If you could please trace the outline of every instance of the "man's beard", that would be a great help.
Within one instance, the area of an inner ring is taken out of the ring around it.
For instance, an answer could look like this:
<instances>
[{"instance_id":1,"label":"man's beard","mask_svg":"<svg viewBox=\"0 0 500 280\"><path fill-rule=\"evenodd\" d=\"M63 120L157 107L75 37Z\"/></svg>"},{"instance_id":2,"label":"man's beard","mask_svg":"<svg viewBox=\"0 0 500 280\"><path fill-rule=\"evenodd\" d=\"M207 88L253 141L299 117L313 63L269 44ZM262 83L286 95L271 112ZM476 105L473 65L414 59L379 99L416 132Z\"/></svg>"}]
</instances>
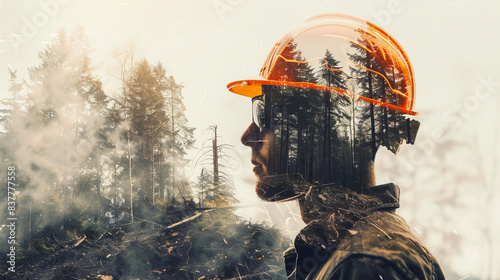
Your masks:
<instances>
[{"instance_id":1,"label":"man's beard","mask_svg":"<svg viewBox=\"0 0 500 280\"><path fill-rule=\"evenodd\" d=\"M274 175L266 176L260 181L256 185L256 192L258 197L266 201L273 202L283 202L296 199L300 197L306 193L308 188L308 184L307 183L300 174L286 174L284 175Z\"/></svg>"}]
</instances>

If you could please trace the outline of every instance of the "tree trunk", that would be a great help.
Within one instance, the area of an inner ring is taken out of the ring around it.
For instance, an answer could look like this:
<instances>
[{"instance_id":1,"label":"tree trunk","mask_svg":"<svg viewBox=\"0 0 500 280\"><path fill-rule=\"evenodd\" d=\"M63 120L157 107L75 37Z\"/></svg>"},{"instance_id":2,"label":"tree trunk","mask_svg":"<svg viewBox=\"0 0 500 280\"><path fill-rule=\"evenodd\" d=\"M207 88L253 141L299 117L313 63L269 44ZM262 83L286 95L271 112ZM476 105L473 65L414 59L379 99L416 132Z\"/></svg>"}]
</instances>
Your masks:
<instances>
[{"instance_id":1,"label":"tree trunk","mask_svg":"<svg viewBox=\"0 0 500 280\"><path fill-rule=\"evenodd\" d=\"M213 163L214 181L214 185L217 186L219 181L219 176L218 155L217 136L217 126L213 126L214 130L214 138L212 142L213 146Z\"/></svg>"},{"instance_id":2,"label":"tree trunk","mask_svg":"<svg viewBox=\"0 0 500 280\"><path fill-rule=\"evenodd\" d=\"M153 129L151 132L150 144L151 154L151 177L152 195L152 202L153 208L155 205L155 167L154 169L155 161L154 148L153 133Z\"/></svg>"},{"instance_id":3,"label":"tree trunk","mask_svg":"<svg viewBox=\"0 0 500 280\"><path fill-rule=\"evenodd\" d=\"M96 209L94 221L98 223L101 209L101 175L100 156L100 150L98 146L97 151L96 158L97 180L96 184L97 204L97 209Z\"/></svg>"},{"instance_id":4,"label":"tree trunk","mask_svg":"<svg viewBox=\"0 0 500 280\"><path fill-rule=\"evenodd\" d=\"M127 150L128 156L128 164L129 168L128 169L129 173L130 193L130 210L131 222L134 222L133 202L133 190L132 171L132 160L131 153L130 134L130 128L128 128L127 131L127 140L128 152ZM127 116L126 114L125 121L127 121Z\"/></svg>"},{"instance_id":5,"label":"tree trunk","mask_svg":"<svg viewBox=\"0 0 500 280\"><path fill-rule=\"evenodd\" d=\"M161 201L164 201L165 196L164 192L165 192L164 180L163 175L163 164L164 156L162 144L160 141L159 146L159 151L160 151L157 170L158 170L159 182L159 197Z\"/></svg>"},{"instance_id":6,"label":"tree trunk","mask_svg":"<svg viewBox=\"0 0 500 280\"><path fill-rule=\"evenodd\" d=\"M172 190L174 190L175 186L175 159L174 155L175 141L175 123L174 104L174 92L172 89L171 94L171 131L172 135L171 139L172 143L171 142L172 147L171 151L172 157Z\"/></svg>"}]
</instances>

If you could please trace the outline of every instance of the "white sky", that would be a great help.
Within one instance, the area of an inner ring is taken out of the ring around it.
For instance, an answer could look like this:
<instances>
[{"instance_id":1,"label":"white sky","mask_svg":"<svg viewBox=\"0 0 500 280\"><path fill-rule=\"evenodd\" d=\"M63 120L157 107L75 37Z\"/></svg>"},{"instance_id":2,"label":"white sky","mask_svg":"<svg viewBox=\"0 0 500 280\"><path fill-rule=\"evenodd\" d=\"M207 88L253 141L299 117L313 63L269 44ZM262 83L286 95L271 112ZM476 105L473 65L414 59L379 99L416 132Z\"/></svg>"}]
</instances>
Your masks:
<instances>
[{"instance_id":1,"label":"white sky","mask_svg":"<svg viewBox=\"0 0 500 280\"><path fill-rule=\"evenodd\" d=\"M250 99L230 94L224 87L228 82L257 76L261 66L274 43L309 17L324 13L343 13L369 20L383 28L400 42L407 52L414 66L417 92L415 110L432 114L433 118L421 116L422 123L421 134L430 136L437 129L450 125L449 111L463 112L463 125L468 134L464 138L478 134L478 146L469 148L482 155L483 175L491 185L497 186L500 182L493 174L498 171L498 150L491 149L498 137L490 128L498 124L500 104L498 98L500 85L490 83L489 88L483 86L482 80L500 82L499 62L500 36L498 30L500 23L500 2L474 0L411 0L389 1L357 0L348 1L328 0L293 1L289 0L185 0L181 1L97 0L38 0L16 1L0 0L0 97L6 97L8 84L7 66L11 65L23 77L27 77L27 67L39 64L37 54L61 27L71 32L76 25L82 25L95 48L92 58L105 84L110 82L111 52L129 40L136 40L144 55L151 63L162 62L169 73L185 86L183 91L190 125L197 128L196 135L197 139L206 139L209 132L202 133L210 125L217 124L223 140L240 150L243 162L235 163L234 177L238 188L238 198L245 204L260 203L253 192L254 177L249 159L249 149L239 144L239 137L251 121ZM464 258L456 270L463 276L470 274L482 275L482 266L476 261ZM471 243L470 254L492 249L499 261L498 250ZM240 213L253 220L266 219L250 208ZM380 183L388 181L391 176L383 175L378 176ZM386 153L381 153L377 160L391 160ZM481 85L480 93L489 93L479 96L474 94ZM471 160L458 157L451 162ZM272 220L282 227L285 222ZM492 194L498 196L497 187ZM283 206L277 210L287 212ZM409 152L403 149L402 156ZM495 275L500 277L498 269Z\"/></svg>"}]
</instances>

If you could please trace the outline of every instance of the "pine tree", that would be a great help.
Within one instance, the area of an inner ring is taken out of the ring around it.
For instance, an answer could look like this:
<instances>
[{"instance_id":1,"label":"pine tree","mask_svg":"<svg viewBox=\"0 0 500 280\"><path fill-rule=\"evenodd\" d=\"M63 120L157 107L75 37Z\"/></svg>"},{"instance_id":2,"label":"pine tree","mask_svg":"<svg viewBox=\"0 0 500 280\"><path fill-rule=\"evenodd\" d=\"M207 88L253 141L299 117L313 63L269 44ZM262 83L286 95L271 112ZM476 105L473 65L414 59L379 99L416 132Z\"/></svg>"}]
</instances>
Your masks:
<instances>
[{"instance_id":1,"label":"pine tree","mask_svg":"<svg viewBox=\"0 0 500 280\"><path fill-rule=\"evenodd\" d=\"M211 186L213 181L213 177L209 174L205 168L202 168L202 169L199 176L198 177L198 181L196 185L198 203L199 207L205 207L207 203L207 198L208 196L210 201L210 195L208 192Z\"/></svg>"},{"instance_id":2,"label":"pine tree","mask_svg":"<svg viewBox=\"0 0 500 280\"><path fill-rule=\"evenodd\" d=\"M47 172L66 179L56 188L50 187L51 191L61 191L62 199L67 202L71 198L77 198L81 192L94 191L100 201L101 185L100 160L92 151L96 150L95 141L103 115L103 109L106 105L106 97L102 89L101 83L92 72L90 64L88 43L82 28L78 28L70 35L63 30L58 33L53 42L39 54L40 64L29 69L31 83L29 99L30 103L26 120L29 132L37 137L43 137L45 141L37 143L39 150L43 148L51 151L48 162L37 161L32 163Z\"/></svg>"},{"instance_id":3,"label":"pine tree","mask_svg":"<svg viewBox=\"0 0 500 280\"><path fill-rule=\"evenodd\" d=\"M23 111L23 107L22 105L25 100L25 98L22 94L24 84L18 81L17 75L17 71L16 71L9 67L8 71L10 75L10 85L8 91L12 94L11 97L6 98L0 101L0 103L3 107L0 111L0 137L5 135L6 132L10 130L15 118L22 115Z\"/></svg>"},{"instance_id":4,"label":"pine tree","mask_svg":"<svg viewBox=\"0 0 500 280\"><path fill-rule=\"evenodd\" d=\"M177 191L184 200L189 195L188 180L185 171L188 164L188 160L186 160L187 151L193 147L194 143L194 128L188 126L188 121L185 115L186 108L183 102L182 89L182 84L178 84L171 75L162 82L166 84L164 93L165 101L165 110L168 117L168 122L164 148L164 152L162 166L165 168L161 169L165 174L170 174L169 180L162 174L163 186L167 186L166 190L161 190L160 198L163 198L165 191L167 200L175 199L174 192ZM163 67L159 67L158 72L164 72Z\"/></svg>"},{"instance_id":5,"label":"pine tree","mask_svg":"<svg viewBox=\"0 0 500 280\"><path fill-rule=\"evenodd\" d=\"M104 146L104 142L99 139L100 128L106 105L106 98L99 80L94 74L89 57L90 49L82 29L77 29L69 35L62 29L48 46L39 53L39 64L29 69L29 82L23 83L16 82L16 72L10 69L12 100L4 100L12 105L3 117L2 153L4 158L9 158L23 175L20 179L23 183L23 196L18 211L29 218L23 219L30 222L21 226L20 231L28 240L28 245L22 248L30 248L32 235L36 234L46 225L64 224L69 216L75 213L74 219L89 218L94 214L97 219L100 213L91 209L100 210L103 192L101 163ZM62 231L63 226L57 230Z\"/></svg>"},{"instance_id":6,"label":"pine tree","mask_svg":"<svg viewBox=\"0 0 500 280\"><path fill-rule=\"evenodd\" d=\"M135 146L135 153L133 161L136 167L133 174L139 178L140 190L142 195L142 199L148 201L150 205L155 205L155 183L154 179L155 173L155 155L158 145L161 140L161 133L162 129L166 124L165 120L166 116L163 110L163 105L164 99L159 88L158 80L152 68L147 60L143 59L138 64L133 74L128 82L128 87L129 95L127 96L128 112L130 119L130 126L131 140Z\"/></svg>"},{"instance_id":7,"label":"pine tree","mask_svg":"<svg viewBox=\"0 0 500 280\"><path fill-rule=\"evenodd\" d=\"M125 204L129 209L129 213L131 218L131 222L134 222L134 209L133 205L135 189L134 191L134 184L132 158L133 157L132 150L130 120L128 101L129 91L127 84L133 74L136 65L135 58L137 54L136 42L131 41L119 49L115 50L114 54L118 69L117 78L121 83L118 96L112 99L113 105L110 109L109 114L110 118L109 120L114 126L113 132L115 140L115 146L113 158L113 182L115 190L115 210L118 193L117 187L123 182L128 185L123 190Z\"/></svg>"},{"instance_id":8,"label":"pine tree","mask_svg":"<svg viewBox=\"0 0 500 280\"><path fill-rule=\"evenodd\" d=\"M150 205L155 206L158 195L162 201L167 193L167 200L176 198L173 194L176 190L183 200L189 196L188 182L184 172L188 162L185 158L187 149L191 148L194 142L193 135L193 128L187 127L187 119L184 114L185 110L182 100L182 86L176 83L172 76L167 76L165 68L159 63L153 67L146 60L142 60L136 67L128 82L127 113L130 119L130 140L133 144L135 151L133 158L134 170L133 175L139 178L140 190L144 199L148 201Z\"/></svg>"},{"instance_id":9,"label":"pine tree","mask_svg":"<svg viewBox=\"0 0 500 280\"><path fill-rule=\"evenodd\" d=\"M324 103L323 114L318 116L317 124L323 123L324 131L320 132L322 136L322 143L318 143L320 148L323 150L320 154L323 159L323 167L318 169L324 173L319 177L328 182L331 177L342 178L342 182L346 183L343 174L344 165L335 165L334 162L341 162L345 160L342 157L346 147L341 134L346 131L348 125L351 117L347 112L351 105L352 101L350 97L345 93L347 77L339 65L340 61L336 60L331 52L327 49L324 57L320 63L320 67L316 74L321 84L326 85L329 89L329 94L325 94Z\"/></svg>"},{"instance_id":10,"label":"pine tree","mask_svg":"<svg viewBox=\"0 0 500 280\"><path fill-rule=\"evenodd\" d=\"M202 166L202 170L198 180L197 186L199 190L198 195L200 206L222 207L231 205L238 202L234 195L234 184L230 176L226 171L234 159L228 152L235 152L231 145L223 143L220 143L220 138L217 132L217 125L208 127L215 135L208 140L210 144L206 145L200 150L202 153L195 162L195 165L199 164Z\"/></svg>"},{"instance_id":11,"label":"pine tree","mask_svg":"<svg viewBox=\"0 0 500 280\"><path fill-rule=\"evenodd\" d=\"M27 83L18 81L17 71L9 67L10 83L8 90L11 96L3 99L0 103L3 107L0 111L0 167L3 170L10 170L14 167L15 176L11 176L9 182L15 184L13 185L16 195L8 194L7 189L4 193L0 194L0 198L4 201L11 201L7 196L14 198L17 204L16 213L18 220L16 224L17 239L22 249L30 249L31 240L32 200L30 195L28 195L31 189L29 179L22 171L16 161L14 156L14 152L20 138L16 130L25 115L25 105L26 99L25 92ZM8 251L7 240L3 240L5 245L0 246L0 250ZM4 211L2 217L7 218L8 211Z\"/></svg>"},{"instance_id":12,"label":"pine tree","mask_svg":"<svg viewBox=\"0 0 500 280\"><path fill-rule=\"evenodd\" d=\"M366 168L360 165L373 161L379 145L384 145L395 153L400 141L400 129L403 119L399 111L387 108L390 104L405 107L407 100L405 92L408 85L403 73L402 66L398 60L394 58L394 54L388 52L384 42L377 41L374 37L362 30L357 30L358 34L357 41L351 43L352 52L348 54L349 59L356 65L351 68L351 80L361 99L366 101L356 107L354 120L356 127L356 134L369 135L369 139L360 138L355 140L365 139L365 142L359 142L355 145L356 151L354 155L354 165L361 169Z\"/></svg>"}]
</instances>

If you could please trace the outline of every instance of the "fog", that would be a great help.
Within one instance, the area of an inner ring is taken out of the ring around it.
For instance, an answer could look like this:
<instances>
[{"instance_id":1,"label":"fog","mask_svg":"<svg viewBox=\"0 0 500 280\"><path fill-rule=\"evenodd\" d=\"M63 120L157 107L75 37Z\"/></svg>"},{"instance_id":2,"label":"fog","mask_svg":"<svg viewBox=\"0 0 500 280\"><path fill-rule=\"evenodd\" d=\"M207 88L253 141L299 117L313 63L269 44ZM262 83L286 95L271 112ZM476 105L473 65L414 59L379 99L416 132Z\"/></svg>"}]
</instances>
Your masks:
<instances>
[{"instance_id":1,"label":"fog","mask_svg":"<svg viewBox=\"0 0 500 280\"><path fill-rule=\"evenodd\" d=\"M43 50L61 28L71 31L81 25L90 41L92 62L107 94L117 88L113 51L130 40L136 40L142 55L152 62L162 61L168 73L184 86L183 92L189 126L196 127L195 138L200 139L187 156L193 159L206 138L205 128L217 124L221 140L237 149L243 162L237 160L231 173L241 207L236 213L248 219L275 224L292 238L303 227L295 203L277 204L260 202L254 192L255 178L249 161L250 149L240 144L239 138L251 121L250 99L229 93L226 89L227 82L255 77L272 46L283 36L311 16L323 13L344 13L371 21L390 33L406 50L414 67L416 78L416 109L421 126L414 146L404 146L396 157L384 148L379 149L376 160L377 183L394 182L401 188L401 214L438 260L449 279L500 279L500 269L494 265L500 261L498 235L499 165L500 102L498 98L500 87L500 71L497 66L500 37L494 29L500 24L497 14L500 4L493 1L450 0L428 1L329 1L317 0L306 2L280 0L271 2L260 0L158 1L116 0L108 1L48 0L31 0L22 2L0 1L0 98L9 97L9 66L17 71L19 79L29 79L28 68L39 64L38 53ZM19 137L26 140L16 148L19 164L40 163L45 168L58 171L53 175L61 180L73 175L71 165L91 152L85 144L76 145L66 132L73 130L78 114L86 114L88 131L102 123L100 117L84 111L74 114L81 101L74 99L57 101L58 110L74 117L63 118L55 130L29 131L22 129L27 123L14 123ZM37 177L39 190L46 188L55 178ZM45 199L46 192L41 191L30 194L38 199ZM199 169L192 167L192 181L199 175ZM71 77L53 76L54 83ZM127 146L116 138L115 143L122 148Z\"/></svg>"}]
</instances>

